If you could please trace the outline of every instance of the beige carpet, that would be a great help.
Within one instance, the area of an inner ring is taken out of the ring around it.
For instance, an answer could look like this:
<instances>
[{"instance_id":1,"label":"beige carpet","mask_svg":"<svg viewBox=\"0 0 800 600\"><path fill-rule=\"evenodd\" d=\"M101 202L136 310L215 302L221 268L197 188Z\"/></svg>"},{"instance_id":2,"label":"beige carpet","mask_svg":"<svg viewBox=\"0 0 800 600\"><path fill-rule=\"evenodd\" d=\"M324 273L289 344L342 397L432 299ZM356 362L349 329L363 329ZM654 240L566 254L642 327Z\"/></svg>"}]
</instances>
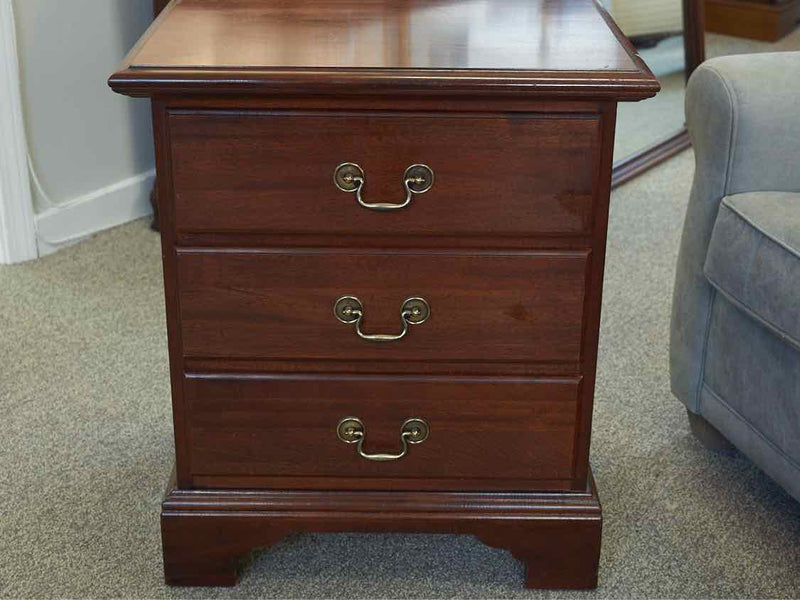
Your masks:
<instances>
[{"instance_id":1,"label":"beige carpet","mask_svg":"<svg viewBox=\"0 0 800 600\"><path fill-rule=\"evenodd\" d=\"M800 595L800 506L743 458L711 455L689 435L683 410L669 393L667 369L668 318L675 256L693 168L691 153L685 153L614 193L592 459L606 513L600 588L590 594L523 591L521 567L507 552L486 548L470 537L381 535L310 535L294 537L254 556L236 589L168 589L162 583L158 522L159 500L173 461L158 242L143 220L121 227L35 263L0 268L0 338L2 431L0 442L0 597L374 598L715 597L788 597Z\"/></svg>"}]
</instances>

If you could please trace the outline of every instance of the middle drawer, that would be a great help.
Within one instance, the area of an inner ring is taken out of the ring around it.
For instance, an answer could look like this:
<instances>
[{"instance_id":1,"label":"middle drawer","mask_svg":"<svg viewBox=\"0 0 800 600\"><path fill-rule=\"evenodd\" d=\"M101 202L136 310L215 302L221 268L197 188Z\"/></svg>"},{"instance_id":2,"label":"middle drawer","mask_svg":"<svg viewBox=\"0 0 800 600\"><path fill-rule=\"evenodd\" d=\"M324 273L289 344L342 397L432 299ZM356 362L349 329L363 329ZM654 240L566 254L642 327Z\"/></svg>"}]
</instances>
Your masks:
<instances>
[{"instance_id":1,"label":"middle drawer","mask_svg":"<svg viewBox=\"0 0 800 600\"><path fill-rule=\"evenodd\" d=\"M518 251L483 253L464 251L390 251L294 249L290 250L227 250L184 249L178 251L179 297L183 352L186 357L360 361L387 360L441 362L453 361L521 363L528 362L579 362L589 251L560 252ZM397 337L406 329L408 335L395 341L364 340L358 335ZM338 318L334 309L338 298L358 298L340 303ZM424 299L407 303L408 298Z\"/></svg>"}]
</instances>

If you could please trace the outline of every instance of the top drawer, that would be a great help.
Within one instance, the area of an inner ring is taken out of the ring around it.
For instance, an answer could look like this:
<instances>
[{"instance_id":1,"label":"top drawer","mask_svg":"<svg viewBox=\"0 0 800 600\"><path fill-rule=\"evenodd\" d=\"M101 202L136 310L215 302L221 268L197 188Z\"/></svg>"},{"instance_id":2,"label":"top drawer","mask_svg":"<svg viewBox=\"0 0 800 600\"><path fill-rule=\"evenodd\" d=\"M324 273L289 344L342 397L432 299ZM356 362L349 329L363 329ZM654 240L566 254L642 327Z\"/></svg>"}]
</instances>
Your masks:
<instances>
[{"instance_id":1,"label":"top drawer","mask_svg":"<svg viewBox=\"0 0 800 600\"><path fill-rule=\"evenodd\" d=\"M172 111L169 116L176 225L177 232L240 232L286 234L517 236L590 233L592 224L593 187L599 167L600 119L598 115L505 114L501 115L364 112L274 112ZM383 212L359 206L355 193L342 192L334 183L334 172L341 163L356 163L365 173L362 198L365 203L403 204L407 197L404 174L410 165L425 164L434 172L433 186L424 194L411 193L412 202L405 208Z\"/></svg>"}]
</instances>

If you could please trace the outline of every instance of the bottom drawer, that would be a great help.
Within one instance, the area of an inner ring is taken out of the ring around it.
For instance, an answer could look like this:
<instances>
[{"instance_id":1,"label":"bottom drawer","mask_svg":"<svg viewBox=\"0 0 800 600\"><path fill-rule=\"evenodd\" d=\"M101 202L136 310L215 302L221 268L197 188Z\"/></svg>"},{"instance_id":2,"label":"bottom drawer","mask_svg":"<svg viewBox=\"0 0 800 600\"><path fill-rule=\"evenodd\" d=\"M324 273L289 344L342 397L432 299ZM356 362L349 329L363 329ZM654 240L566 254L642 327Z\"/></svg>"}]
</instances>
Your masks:
<instances>
[{"instance_id":1,"label":"bottom drawer","mask_svg":"<svg viewBox=\"0 0 800 600\"><path fill-rule=\"evenodd\" d=\"M288 489L384 489L489 490L570 489L574 475L576 427L580 378L541 379L500 377L483 378L455 377L280 374L243 376L219 375L188 375L184 380L189 468L195 487L272 487ZM370 460L357 453L395 455L403 452L405 436L408 442L406 455L399 459ZM422 419L429 428L427 438L420 442L425 427L410 425L406 435L400 432L408 419ZM359 419L364 435L360 435L355 421L341 428L347 444L336 433L341 420L349 416Z\"/></svg>"}]
</instances>

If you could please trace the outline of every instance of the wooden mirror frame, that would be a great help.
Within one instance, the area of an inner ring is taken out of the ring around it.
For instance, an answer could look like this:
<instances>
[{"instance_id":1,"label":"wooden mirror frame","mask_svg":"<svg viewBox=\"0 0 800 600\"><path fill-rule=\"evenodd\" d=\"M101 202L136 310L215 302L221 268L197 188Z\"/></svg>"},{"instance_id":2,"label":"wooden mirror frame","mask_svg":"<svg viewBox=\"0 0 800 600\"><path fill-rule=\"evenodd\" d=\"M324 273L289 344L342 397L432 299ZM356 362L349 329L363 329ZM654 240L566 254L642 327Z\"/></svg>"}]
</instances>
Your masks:
<instances>
[{"instance_id":1,"label":"wooden mirror frame","mask_svg":"<svg viewBox=\"0 0 800 600\"><path fill-rule=\"evenodd\" d=\"M624 183L682 151L691 145L687 128L685 124L672 134L614 163L612 179L612 188ZM691 74L705 59L705 13L704 0L683 0L683 24L685 59L685 74L687 82Z\"/></svg>"}]
</instances>

